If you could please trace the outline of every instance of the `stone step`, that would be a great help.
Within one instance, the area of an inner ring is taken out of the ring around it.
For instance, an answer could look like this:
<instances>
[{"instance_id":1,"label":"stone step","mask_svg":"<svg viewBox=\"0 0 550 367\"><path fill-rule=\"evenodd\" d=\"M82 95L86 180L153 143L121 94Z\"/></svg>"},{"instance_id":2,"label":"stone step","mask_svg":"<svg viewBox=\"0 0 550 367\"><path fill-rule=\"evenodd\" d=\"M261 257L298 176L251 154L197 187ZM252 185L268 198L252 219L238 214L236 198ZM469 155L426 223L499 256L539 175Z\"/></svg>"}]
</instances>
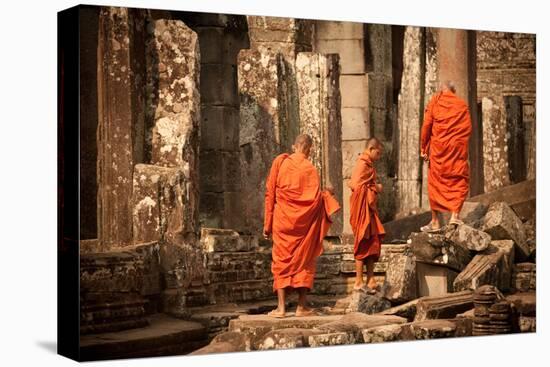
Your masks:
<instances>
[{"instance_id":1,"label":"stone step","mask_svg":"<svg viewBox=\"0 0 550 367\"><path fill-rule=\"evenodd\" d=\"M415 322L431 319L443 319L454 318L458 314L465 312L473 307L473 291L462 291L464 292L451 293L440 296L429 296L420 298L417 304L417 310L415 318Z\"/></svg>"},{"instance_id":2,"label":"stone step","mask_svg":"<svg viewBox=\"0 0 550 367\"><path fill-rule=\"evenodd\" d=\"M84 361L129 358L136 358L175 355L187 354L206 345L208 341L205 327L197 322L180 320L161 314L156 314L148 318L150 326L136 329L99 334L80 336L80 359Z\"/></svg>"}]
</instances>

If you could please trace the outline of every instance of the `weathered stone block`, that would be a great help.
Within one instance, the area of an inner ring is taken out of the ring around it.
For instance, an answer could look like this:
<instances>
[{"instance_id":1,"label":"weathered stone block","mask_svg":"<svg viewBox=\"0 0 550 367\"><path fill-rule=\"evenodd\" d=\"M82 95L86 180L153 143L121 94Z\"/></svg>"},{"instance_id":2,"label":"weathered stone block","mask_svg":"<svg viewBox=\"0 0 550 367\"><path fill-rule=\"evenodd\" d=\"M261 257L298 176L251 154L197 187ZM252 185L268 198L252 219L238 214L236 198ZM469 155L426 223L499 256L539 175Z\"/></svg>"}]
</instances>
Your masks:
<instances>
[{"instance_id":1,"label":"weathered stone block","mask_svg":"<svg viewBox=\"0 0 550 367\"><path fill-rule=\"evenodd\" d=\"M365 72L365 56L364 43L362 39L328 39L324 40L317 40L315 49L324 54L339 54L342 74L361 74Z\"/></svg>"},{"instance_id":2,"label":"weathered stone block","mask_svg":"<svg viewBox=\"0 0 550 367\"><path fill-rule=\"evenodd\" d=\"M309 337L316 333L316 332L311 329L290 328L286 329L282 329L271 331L264 335L258 344L256 349L260 350L281 349L290 349L304 347L309 347L308 343Z\"/></svg>"},{"instance_id":3,"label":"weathered stone block","mask_svg":"<svg viewBox=\"0 0 550 367\"><path fill-rule=\"evenodd\" d=\"M523 230L522 222L510 207L505 202L496 202L491 204L488 211L483 220L480 229L490 234L493 240L513 240L516 247L516 257L520 260L528 258L530 254L530 249L526 242L525 234Z\"/></svg>"},{"instance_id":4,"label":"weathered stone block","mask_svg":"<svg viewBox=\"0 0 550 367\"><path fill-rule=\"evenodd\" d=\"M354 291L350 297L349 295L349 302L345 312L359 312L367 314L375 314L383 311L390 308L391 304L389 300L383 298L381 294L371 295L366 293L362 291Z\"/></svg>"},{"instance_id":5,"label":"weathered stone block","mask_svg":"<svg viewBox=\"0 0 550 367\"><path fill-rule=\"evenodd\" d=\"M366 140L370 135L370 128L368 122L368 117L364 108L352 107L341 108L342 122L342 140Z\"/></svg>"},{"instance_id":6,"label":"weathered stone block","mask_svg":"<svg viewBox=\"0 0 550 367\"><path fill-rule=\"evenodd\" d=\"M487 249L477 254L463 271L455 279L453 287L455 291L459 291L469 289L474 290L483 285L492 285L498 288L502 291L506 291L510 289L510 282L512 273L513 255L513 241L493 241Z\"/></svg>"},{"instance_id":7,"label":"weathered stone block","mask_svg":"<svg viewBox=\"0 0 550 367\"><path fill-rule=\"evenodd\" d=\"M444 234L416 233L412 233L408 241L412 252L416 258L417 261L442 265L446 266L456 271L460 271L465 268L471 259L470 253L468 249L450 242L446 239Z\"/></svg>"},{"instance_id":8,"label":"weathered stone block","mask_svg":"<svg viewBox=\"0 0 550 367\"><path fill-rule=\"evenodd\" d=\"M109 252L107 253L81 254L80 259L80 285L81 293L94 292L134 292L138 293L141 291L143 278L143 260L136 254L132 252Z\"/></svg>"},{"instance_id":9,"label":"weathered stone block","mask_svg":"<svg viewBox=\"0 0 550 367\"><path fill-rule=\"evenodd\" d=\"M491 236L485 232L476 229L464 224L465 225L460 225L455 229L450 230L446 234L446 238L455 244L461 246L470 250L479 252L485 250L489 245L491 241Z\"/></svg>"},{"instance_id":10,"label":"weathered stone block","mask_svg":"<svg viewBox=\"0 0 550 367\"><path fill-rule=\"evenodd\" d=\"M211 105L221 105L238 107L239 103L239 97L235 87L237 84L237 69L235 65L225 64L201 64L202 68L200 81L201 91L201 103Z\"/></svg>"},{"instance_id":11,"label":"weathered stone block","mask_svg":"<svg viewBox=\"0 0 550 367\"><path fill-rule=\"evenodd\" d=\"M418 291L417 286L416 261L414 257L409 255L404 254L392 256L389 260L384 285L384 294L387 299L393 302L405 302L417 298Z\"/></svg>"},{"instance_id":12,"label":"weathered stone block","mask_svg":"<svg viewBox=\"0 0 550 367\"><path fill-rule=\"evenodd\" d=\"M351 340L348 334L344 332L337 332L333 333L322 334L312 335L308 336L308 343L310 347L330 346L335 345L343 345L352 344Z\"/></svg>"},{"instance_id":13,"label":"weathered stone block","mask_svg":"<svg viewBox=\"0 0 550 367\"><path fill-rule=\"evenodd\" d=\"M134 170L133 210L134 232L134 242L144 242L162 239L175 244L193 243L196 239L196 233L198 229L198 195L196 182L185 169L175 168L167 168L158 166L138 164Z\"/></svg>"},{"instance_id":14,"label":"weathered stone block","mask_svg":"<svg viewBox=\"0 0 550 367\"><path fill-rule=\"evenodd\" d=\"M317 330L334 333L335 332L343 332L348 334L351 343L359 343L363 341L362 331L365 329L392 324L402 324L406 322L406 319L397 316L375 315L368 315L356 312L347 314L341 317L339 320L326 323L316 327Z\"/></svg>"},{"instance_id":15,"label":"weathered stone block","mask_svg":"<svg viewBox=\"0 0 550 367\"><path fill-rule=\"evenodd\" d=\"M522 292L527 292L530 290L536 290L536 263L518 263L513 266L512 280L511 287L516 290Z\"/></svg>"},{"instance_id":16,"label":"weathered stone block","mask_svg":"<svg viewBox=\"0 0 550 367\"><path fill-rule=\"evenodd\" d=\"M488 209L488 206L482 203L478 202L473 202L465 201L462 208L459 216L464 222L464 223L469 225L475 228L486 213Z\"/></svg>"},{"instance_id":17,"label":"weathered stone block","mask_svg":"<svg viewBox=\"0 0 550 367\"><path fill-rule=\"evenodd\" d=\"M362 333L364 343L374 343L394 341L399 340L402 329L402 325L396 324L390 324L392 325L387 325L370 328L363 330Z\"/></svg>"},{"instance_id":18,"label":"weathered stone block","mask_svg":"<svg viewBox=\"0 0 550 367\"><path fill-rule=\"evenodd\" d=\"M340 87L342 98L342 107L366 107L368 104L368 89L366 76L362 75L340 75Z\"/></svg>"},{"instance_id":19,"label":"weathered stone block","mask_svg":"<svg viewBox=\"0 0 550 367\"><path fill-rule=\"evenodd\" d=\"M458 273L446 267L442 266L418 262L417 262L416 267L418 283L418 296L433 296L442 295L453 291L453 282Z\"/></svg>"},{"instance_id":20,"label":"weathered stone block","mask_svg":"<svg viewBox=\"0 0 550 367\"><path fill-rule=\"evenodd\" d=\"M184 244L176 245L169 243L163 243L160 247L159 255L160 259L160 266L166 289L172 289L185 288L189 286L193 280L203 279L205 275L204 258L203 251L194 244Z\"/></svg>"},{"instance_id":21,"label":"weathered stone block","mask_svg":"<svg viewBox=\"0 0 550 367\"><path fill-rule=\"evenodd\" d=\"M412 323L410 327L414 333L415 339L419 340L422 339L434 339L439 338L454 337L457 330L456 323L452 320L424 320L426 321L416 322Z\"/></svg>"},{"instance_id":22,"label":"weathered stone block","mask_svg":"<svg viewBox=\"0 0 550 367\"><path fill-rule=\"evenodd\" d=\"M152 131L152 163L169 167L185 167L194 175L197 167L199 127L200 119L200 97L199 93L200 61L198 35L179 20L161 20L153 21L149 26L148 30L151 36L147 45L147 65L148 75L151 79L148 83L149 92L147 101L151 116L154 120L154 125Z\"/></svg>"},{"instance_id":23,"label":"weathered stone block","mask_svg":"<svg viewBox=\"0 0 550 367\"><path fill-rule=\"evenodd\" d=\"M417 304L417 311L414 322L432 319L437 319L454 318L457 314L465 312L473 307L473 292L468 290L469 291L465 291L454 293L449 293L445 295L422 297Z\"/></svg>"}]
</instances>

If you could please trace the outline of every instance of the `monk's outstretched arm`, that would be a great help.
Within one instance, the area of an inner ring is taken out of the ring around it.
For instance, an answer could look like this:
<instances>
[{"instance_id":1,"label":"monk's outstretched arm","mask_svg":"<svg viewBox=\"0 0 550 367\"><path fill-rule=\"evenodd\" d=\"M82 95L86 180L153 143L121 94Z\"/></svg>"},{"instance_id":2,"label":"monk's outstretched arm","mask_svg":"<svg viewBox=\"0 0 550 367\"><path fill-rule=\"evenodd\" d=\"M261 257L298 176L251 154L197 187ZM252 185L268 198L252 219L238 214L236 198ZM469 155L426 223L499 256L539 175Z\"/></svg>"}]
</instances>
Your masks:
<instances>
[{"instance_id":1,"label":"monk's outstretched arm","mask_svg":"<svg viewBox=\"0 0 550 367\"><path fill-rule=\"evenodd\" d=\"M433 122L433 118L432 109L433 111L434 98L432 98L426 107L424 113L424 118L421 131L421 155L428 154L429 145L430 143L431 133Z\"/></svg>"}]
</instances>

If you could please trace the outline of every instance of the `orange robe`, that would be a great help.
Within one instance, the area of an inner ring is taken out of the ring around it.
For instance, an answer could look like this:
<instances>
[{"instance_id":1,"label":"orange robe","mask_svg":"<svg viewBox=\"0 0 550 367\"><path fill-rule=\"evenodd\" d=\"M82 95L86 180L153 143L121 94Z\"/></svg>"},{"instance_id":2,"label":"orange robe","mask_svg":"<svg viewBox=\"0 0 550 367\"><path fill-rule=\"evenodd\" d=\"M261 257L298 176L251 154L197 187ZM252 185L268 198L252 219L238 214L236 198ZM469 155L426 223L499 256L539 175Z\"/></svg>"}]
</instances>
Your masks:
<instances>
[{"instance_id":1,"label":"orange robe","mask_svg":"<svg viewBox=\"0 0 550 367\"><path fill-rule=\"evenodd\" d=\"M379 259L381 248L381 241L385 233L385 231L378 215L377 205L376 172L373 163L368 155L364 153L358 158L348 185L352 191L350 199L350 222L354 236L354 258L360 260L373 256L375 261Z\"/></svg>"},{"instance_id":2,"label":"orange robe","mask_svg":"<svg viewBox=\"0 0 550 367\"><path fill-rule=\"evenodd\" d=\"M296 288L301 287L312 288L316 267L316 260L323 250L322 242L331 224L330 216L341 208L338 203L328 192L320 191L320 181L317 171L310 161L301 153L279 155L273 162L266 184L264 227L264 231L272 234L273 243L272 256L272 272L274 277L273 290L288 287Z\"/></svg>"},{"instance_id":3,"label":"orange robe","mask_svg":"<svg viewBox=\"0 0 550 367\"><path fill-rule=\"evenodd\" d=\"M469 191L469 181L468 144L472 129L469 111L467 104L450 91L444 91L436 94L432 97L425 110L421 136L421 151L429 155L428 190L430 205L433 210L442 211L460 212Z\"/></svg>"}]
</instances>

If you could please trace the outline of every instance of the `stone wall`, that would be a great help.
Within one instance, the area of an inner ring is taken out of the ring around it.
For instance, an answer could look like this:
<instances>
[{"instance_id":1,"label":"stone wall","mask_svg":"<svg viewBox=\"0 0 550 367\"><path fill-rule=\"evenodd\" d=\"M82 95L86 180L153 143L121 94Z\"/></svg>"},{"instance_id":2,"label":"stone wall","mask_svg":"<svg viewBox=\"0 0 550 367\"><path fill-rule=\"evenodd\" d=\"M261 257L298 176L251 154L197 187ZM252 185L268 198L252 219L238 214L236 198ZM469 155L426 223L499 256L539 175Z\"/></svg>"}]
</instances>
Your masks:
<instances>
[{"instance_id":1,"label":"stone wall","mask_svg":"<svg viewBox=\"0 0 550 367\"><path fill-rule=\"evenodd\" d=\"M503 112L504 104L500 102L505 96L517 96L521 98L522 104L522 116L524 143L522 148L523 152L515 151L508 152L515 157L520 153L524 156L524 166L526 178L531 179L535 177L536 86L536 38L534 34L477 31L477 69L478 103L484 103L485 98L492 99L494 109L496 103ZM501 130L494 138L493 145L497 143L497 148L504 150L505 138L507 132L505 126L505 117L503 117ZM494 129L494 121L489 119L483 121L484 136L488 137L495 133L488 130ZM490 171L493 164L490 151L486 151L484 155L484 169ZM489 182L489 188L506 185L510 175L501 182ZM511 177L515 176L515 172L511 172Z\"/></svg>"}]
</instances>

